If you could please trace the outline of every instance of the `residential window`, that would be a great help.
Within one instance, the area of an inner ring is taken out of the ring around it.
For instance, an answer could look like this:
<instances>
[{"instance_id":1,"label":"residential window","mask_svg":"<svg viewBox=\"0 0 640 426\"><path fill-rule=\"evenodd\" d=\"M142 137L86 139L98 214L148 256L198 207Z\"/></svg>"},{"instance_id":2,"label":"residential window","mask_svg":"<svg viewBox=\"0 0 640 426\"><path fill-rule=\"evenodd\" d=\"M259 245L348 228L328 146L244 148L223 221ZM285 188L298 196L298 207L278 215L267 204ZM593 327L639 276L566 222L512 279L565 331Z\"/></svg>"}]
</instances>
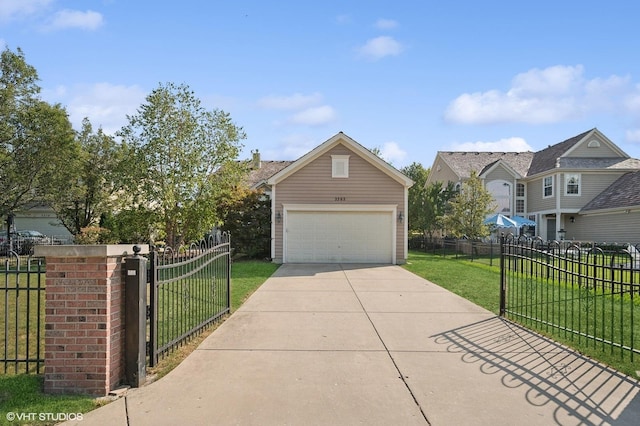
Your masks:
<instances>
[{"instance_id":1,"label":"residential window","mask_svg":"<svg viewBox=\"0 0 640 426\"><path fill-rule=\"evenodd\" d=\"M519 197L524 197L525 195L525 185L521 183L518 183L516 186L516 196Z\"/></svg>"},{"instance_id":2,"label":"residential window","mask_svg":"<svg viewBox=\"0 0 640 426\"><path fill-rule=\"evenodd\" d=\"M332 155L332 178L349 178L349 155Z\"/></svg>"},{"instance_id":3,"label":"residential window","mask_svg":"<svg viewBox=\"0 0 640 426\"><path fill-rule=\"evenodd\" d=\"M543 197L545 198L553 196L553 176L548 176L550 177L545 177L543 180Z\"/></svg>"},{"instance_id":4,"label":"residential window","mask_svg":"<svg viewBox=\"0 0 640 426\"><path fill-rule=\"evenodd\" d=\"M524 199L516 199L516 214L524 214L525 208L525 204Z\"/></svg>"},{"instance_id":5,"label":"residential window","mask_svg":"<svg viewBox=\"0 0 640 426\"><path fill-rule=\"evenodd\" d=\"M565 195L580 195L580 174L565 174Z\"/></svg>"}]
</instances>

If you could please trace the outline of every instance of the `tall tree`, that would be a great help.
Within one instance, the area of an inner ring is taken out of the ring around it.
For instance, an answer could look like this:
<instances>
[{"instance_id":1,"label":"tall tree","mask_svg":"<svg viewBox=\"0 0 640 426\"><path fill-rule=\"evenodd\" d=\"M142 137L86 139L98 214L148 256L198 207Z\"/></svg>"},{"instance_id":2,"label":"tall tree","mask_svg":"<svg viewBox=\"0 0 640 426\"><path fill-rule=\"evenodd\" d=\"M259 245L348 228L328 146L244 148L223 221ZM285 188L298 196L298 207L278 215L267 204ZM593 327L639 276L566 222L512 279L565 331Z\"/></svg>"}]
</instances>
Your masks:
<instances>
[{"instance_id":1,"label":"tall tree","mask_svg":"<svg viewBox=\"0 0 640 426\"><path fill-rule=\"evenodd\" d=\"M461 237L465 236L472 240L476 240L489 235L490 231L489 227L483 223L487 216L495 210L495 203L492 194L483 187L482 181L474 170L469 178L462 185L459 193L450 200L448 204L448 211L444 217L444 223L447 230L455 237Z\"/></svg>"},{"instance_id":2,"label":"tall tree","mask_svg":"<svg viewBox=\"0 0 640 426\"><path fill-rule=\"evenodd\" d=\"M149 225L156 222L162 223L164 237L169 244L175 245L184 240L199 238L216 224L217 220L214 207L217 200L231 191L240 181L243 168L237 160L241 146L240 141L246 137L244 131L234 124L230 116L222 110L206 110L187 85L161 84L148 96L135 115L127 117L129 123L118 133L124 143L132 148L129 182L132 205L147 212Z\"/></svg>"},{"instance_id":3,"label":"tall tree","mask_svg":"<svg viewBox=\"0 0 640 426\"><path fill-rule=\"evenodd\" d=\"M424 234L428 226L427 207L427 191L425 187L426 182L429 175L429 169L425 169L420 163L415 162L401 169L401 172L414 181L413 186L408 191L408 228L410 232L417 232Z\"/></svg>"},{"instance_id":4,"label":"tall tree","mask_svg":"<svg viewBox=\"0 0 640 426\"><path fill-rule=\"evenodd\" d=\"M89 120L85 118L82 124L82 129L76 135L76 153L69 161L66 172L61 173L54 189L50 192L49 203L52 207L63 224L72 234L78 235L83 228L99 224L100 217L110 211L114 200L114 194L119 188L117 178L119 164L127 154L123 152L126 147L117 144L112 136L104 134L101 127L95 132Z\"/></svg>"},{"instance_id":5,"label":"tall tree","mask_svg":"<svg viewBox=\"0 0 640 426\"><path fill-rule=\"evenodd\" d=\"M39 99L38 75L35 68L27 64L23 53L19 48L14 52L6 48L0 55L0 216L4 217L9 213L31 203L43 200L51 189L51 184L55 181L74 152L74 133L66 112L59 104L51 105Z\"/></svg>"},{"instance_id":6,"label":"tall tree","mask_svg":"<svg viewBox=\"0 0 640 426\"><path fill-rule=\"evenodd\" d=\"M448 202L457 194L454 184L450 181L445 187L439 182L434 182L426 187L424 194L424 210L423 212L425 224L425 235L432 237L435 232L443 230L444 224L443 220L447 209Z\"/></svg>"}]
</instances>

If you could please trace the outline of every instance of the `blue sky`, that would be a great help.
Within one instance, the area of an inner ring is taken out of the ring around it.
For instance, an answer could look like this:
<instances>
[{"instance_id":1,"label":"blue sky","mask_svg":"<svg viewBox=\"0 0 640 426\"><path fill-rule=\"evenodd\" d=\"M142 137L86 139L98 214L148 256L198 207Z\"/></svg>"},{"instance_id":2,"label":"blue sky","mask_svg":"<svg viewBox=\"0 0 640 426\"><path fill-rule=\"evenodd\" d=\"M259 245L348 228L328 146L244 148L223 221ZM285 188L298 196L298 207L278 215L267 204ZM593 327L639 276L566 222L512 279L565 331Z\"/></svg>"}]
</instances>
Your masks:
<instances>
[{"instance_id":1,"label":"blue sky","mask_svg":"<svg viewBox=\"0 0 640 426\"><path fill-rule=\"evenodd\" d=\"M507 151L538 150L596 127L631 156L640 159L640 39L636 28L640 5L630 1L473 1L322 1L236 0L232 1L32 0L0 0L0 42L12 50L20 47L40 75L43 99L65 105L76 130L85 116L111 134L119 129L161 82L187 83L207 108L218 108L230 113L234 121L247 132L242 158L249 158L251 150L259 149L264 160L296 159L341 130L368 148L380 148L385 158L399 168L416 161L430 167L438 150Z\"/></svg>"}]
</instances>

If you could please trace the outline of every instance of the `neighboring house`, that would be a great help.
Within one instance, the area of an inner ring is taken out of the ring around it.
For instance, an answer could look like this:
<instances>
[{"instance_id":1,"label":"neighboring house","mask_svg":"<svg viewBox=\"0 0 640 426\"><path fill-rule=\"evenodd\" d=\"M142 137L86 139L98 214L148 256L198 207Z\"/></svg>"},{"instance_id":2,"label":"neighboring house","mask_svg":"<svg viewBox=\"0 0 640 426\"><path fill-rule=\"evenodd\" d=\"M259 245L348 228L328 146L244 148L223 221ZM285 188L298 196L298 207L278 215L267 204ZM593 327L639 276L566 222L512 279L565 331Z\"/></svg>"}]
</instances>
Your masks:
<instances>
[{"instance_id":1,"label":"neighboring house","mask_svg":"<svg viewBox=\"0 0 640 426\"><path fill-rule=\"evenodd\" d=\"M263 191L265 195L271 197L271 188L267 183L267 179L284 168L290 165L294 161L262 161L258 150L252 152L252 159L250 163L250 170L246 180L247 185L250 189Z\"/></svg>"},{"instance_id":2,"label":"neighboring house","mask_svg":"<svg viewBox=\"0 0 640 426\"><path fill-rule=\"evenodd\" d=\"M20 210L15 212L14 217L14 226L15 230L35 230L47 236L54 237L58 240L67 242L72 240L73 236L62 224L51 207L49 205L40 203L35 203L25 206ZM6 233L6 219L4 217L0 234Z\"/></svg>"},{"instance_id":3,"label":"neighboring house","mask_svg":"<svg viewBox=\"0 0 640 426\"><path fill-rule=\"evenodd\" d=\"M426 184L454 182L457 186L470 176L471 171L476 171L496 200L497 212L510 216L523 216L536 222L536 234L545 239L565 239L618 242L640 242L640 160L631 158L596 128L536 152L438 152Z\"/></svg>"},{"instance_id":4,"label":"neighboring house","mask_svg":"<svg viewBox=\"0 0 640 426\"><path fill-rule=\"evenodd\" d=\"M266 180L271 191L272 209L272 258L275 263L367 263L398 264L405 263L407 258L407 224L406 215L408 199L408 189L414 182L354 140L340 132L299 159L283 168Z\"/></svg>"}]
</instances>

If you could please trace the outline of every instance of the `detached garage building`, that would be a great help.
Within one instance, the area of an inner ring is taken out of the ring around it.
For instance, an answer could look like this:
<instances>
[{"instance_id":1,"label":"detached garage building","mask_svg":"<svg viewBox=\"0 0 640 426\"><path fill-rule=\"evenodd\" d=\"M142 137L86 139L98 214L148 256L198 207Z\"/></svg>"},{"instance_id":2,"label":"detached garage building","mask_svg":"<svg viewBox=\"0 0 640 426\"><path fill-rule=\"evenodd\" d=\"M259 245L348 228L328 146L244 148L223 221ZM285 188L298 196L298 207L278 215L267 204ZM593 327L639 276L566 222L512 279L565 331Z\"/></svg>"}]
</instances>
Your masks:
<instances>
[{"instance_id":1,"label":"detached garage building","mask_svg":"<svg viewBox=\"0 0 640 426\"><path fill-rule=\"evenodd\" d=\"M366 263L401 264L407 261L407 219L408 189L414 182L351 138L341 132L275 174L267 181L271 189L272 211L272 258L275 263Z\"/></svg>"}]
</instances>

